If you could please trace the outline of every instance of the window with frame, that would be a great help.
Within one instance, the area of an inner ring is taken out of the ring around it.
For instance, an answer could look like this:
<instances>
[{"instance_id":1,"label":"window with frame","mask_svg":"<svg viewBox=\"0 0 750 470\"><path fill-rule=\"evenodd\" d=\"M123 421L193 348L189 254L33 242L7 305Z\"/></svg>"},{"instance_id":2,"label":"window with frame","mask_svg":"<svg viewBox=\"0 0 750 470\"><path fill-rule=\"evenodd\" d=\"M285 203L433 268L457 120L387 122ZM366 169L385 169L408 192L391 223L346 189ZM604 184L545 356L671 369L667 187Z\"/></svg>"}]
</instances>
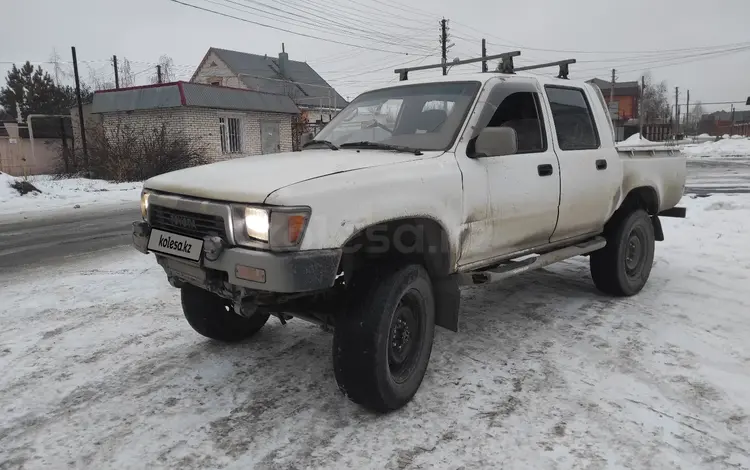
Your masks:
<instances>
[{"instance_id":1,"label":"window with frame","mask_svg":"<svg viewBox=\"0 0 750 470\"><path fill-rule=\"evenodd\" d=\"M547 86L546 91L550 104L558 141L561 150L582 150L597 149L600 145L599 137L594 122L593 113L586 97L581 89Z\"/></svg>"},{"instance_id":2,"label":"window with frame","mask_svg":"<svg viewBox=\"0 0 750 470\"><path fill-rule=\"evenodd\" d=\"M221 145L221 150L223 154L238 153L242 152L240 125L240 118L223 117L219 117L219 125Z\"/></svg>"},{"instance_id":3,"label":"window with frame","mask_svg":"<svg viewBox=\"0 0 750 470\"><path fill-rule=\"evenodd\" d=\"M546 134L538 94L530 92L515 92L505 97L495 111L486 127L508 127L515 130L517 141L517 154L545 152L547 148Z\"/></svg>"}]
</instances>

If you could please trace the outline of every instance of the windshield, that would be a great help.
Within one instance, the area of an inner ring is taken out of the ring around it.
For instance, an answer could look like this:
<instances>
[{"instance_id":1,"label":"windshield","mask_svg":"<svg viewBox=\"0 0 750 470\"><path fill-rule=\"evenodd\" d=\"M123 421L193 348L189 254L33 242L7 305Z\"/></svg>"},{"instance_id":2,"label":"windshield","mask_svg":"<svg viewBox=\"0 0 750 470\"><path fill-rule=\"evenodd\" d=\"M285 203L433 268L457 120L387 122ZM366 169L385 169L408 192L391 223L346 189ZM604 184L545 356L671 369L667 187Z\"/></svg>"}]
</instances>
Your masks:
<instances>
[{"instance_id":1,"label":"windshield","mask_svg":"<svg viewBox=\"0 0 750 470\"><path fill-rule=\"evenodd\" d=\"M472 102L480 86L480 82L451 82L410 85L368 92L361 95L340 113L315 137L315 141L327 141L337 146L367 142L413 149L428 150L444 150L449 148L453 142Z\"/></svg>"}]
</instances>

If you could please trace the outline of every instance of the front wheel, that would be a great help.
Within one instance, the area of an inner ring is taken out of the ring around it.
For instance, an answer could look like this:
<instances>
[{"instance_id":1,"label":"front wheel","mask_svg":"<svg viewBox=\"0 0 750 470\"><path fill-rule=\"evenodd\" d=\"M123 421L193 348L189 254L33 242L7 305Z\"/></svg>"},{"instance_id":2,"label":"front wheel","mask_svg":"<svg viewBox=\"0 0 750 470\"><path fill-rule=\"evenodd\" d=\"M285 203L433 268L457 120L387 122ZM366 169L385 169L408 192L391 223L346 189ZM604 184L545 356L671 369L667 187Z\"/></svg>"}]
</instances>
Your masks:
<instances>
[{"instance_id":1,"label":"front wheel","mask_svg":"<svg viewBox=\"0 0 750 470\"><path fill-rule=\"evenodd\" d=\"M360 280L360 286L354 287L352 308L337 321L334 333L333 356L335 376L340 389L352 401L378 412L386 412L398 409L408 403L416 393L422 381L429 361L434 333L435 308L431 281L425 269L417 264L398 268L383 268Z\"/></svg>"},{"instance_id":2,"label":"front wheel","mask_svg":"<svg viewBox=\"0 0 750 470\"><path fill-rule=\"evenodd\" d=\"M631 296L637 294L645 285L649 277L653 263L655 248L655 241L653 225L651 219L646 211L639 209L619 219L612 227L607 236L607 245L602 249L590 255L590 268L593 281L597 288L604 293L615 296Z\"/></svg>"},{"instance_id":3,"label":"front wheel","mask_svg":"<svg viewBox=\"0 0 750 470\"><path fill-rule=\"evenodd\" d=\"M185 285L181 290L181 301L184 314L188 322L194 330L205 337L224 342L236 342L251 337L262 328L269 318L269 313L257 312L250 317L243 317L235 313L232 308L231 302L203 289L190 285Z\"/></svg>"}]
</instances>

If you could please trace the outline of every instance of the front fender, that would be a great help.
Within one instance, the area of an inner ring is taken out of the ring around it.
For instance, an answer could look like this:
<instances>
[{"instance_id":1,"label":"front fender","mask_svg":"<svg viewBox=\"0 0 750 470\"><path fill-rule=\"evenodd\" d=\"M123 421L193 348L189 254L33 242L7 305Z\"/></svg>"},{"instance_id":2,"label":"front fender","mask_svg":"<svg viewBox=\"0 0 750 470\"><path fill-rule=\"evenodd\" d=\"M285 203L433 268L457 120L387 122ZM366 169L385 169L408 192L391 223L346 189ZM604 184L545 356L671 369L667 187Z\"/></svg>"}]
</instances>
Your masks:
<instances>
[{"instance_id":1,"label":"front fender","mask_svg":"<svg viewBox=\"0 0 750 470\"><path fill-rule=\"evenodd\" d=\"M303 182L286 187L270 195L266 203L273 205L304 205L312 208L312 214L301 247L306 250L342 247L353 236L365 228L389 220L421 217L433 219L441 225L449 236L452 254L458 244L462 211L462 179L453 153L445 153L439 156L336 174Z\"/></svg>"}]
</instances>

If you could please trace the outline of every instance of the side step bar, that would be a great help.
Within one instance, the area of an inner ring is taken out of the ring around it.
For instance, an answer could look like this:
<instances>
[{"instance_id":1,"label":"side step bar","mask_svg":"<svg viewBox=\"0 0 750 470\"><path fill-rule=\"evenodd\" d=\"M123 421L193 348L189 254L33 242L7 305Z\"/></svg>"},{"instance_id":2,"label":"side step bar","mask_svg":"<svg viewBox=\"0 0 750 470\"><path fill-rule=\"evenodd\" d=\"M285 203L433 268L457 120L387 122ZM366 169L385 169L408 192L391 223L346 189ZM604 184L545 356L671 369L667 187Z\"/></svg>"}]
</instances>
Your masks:
<instances>
[{"instance_id":1,"label":"side step bar","mask_svg":"<svg viewBox=\"0 0 750 470\"><path fill-rule=\"evenodd\" d=\"M516 262L508 262L493 270L473 272L459 273L455 275L458 283L461 286L482 284L486 283L495 282L523 273L545 267L549 265L572 257L589 253L596 251L606 246L606 239L603 237L596 237L590 240Z\"/></svg>"}]
</instances>

